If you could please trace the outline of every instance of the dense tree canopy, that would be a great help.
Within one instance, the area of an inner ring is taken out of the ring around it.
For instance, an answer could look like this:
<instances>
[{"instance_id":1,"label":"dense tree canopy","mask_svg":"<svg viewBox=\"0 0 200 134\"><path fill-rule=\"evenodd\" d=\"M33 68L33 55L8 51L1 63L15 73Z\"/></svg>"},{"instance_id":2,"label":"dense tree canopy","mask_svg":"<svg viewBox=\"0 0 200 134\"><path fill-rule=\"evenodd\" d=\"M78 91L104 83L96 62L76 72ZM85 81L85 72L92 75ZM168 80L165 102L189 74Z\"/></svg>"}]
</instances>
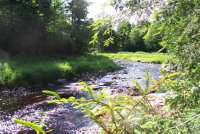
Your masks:
<instances>
[{"instance_id":1,"label":"dense tree canopy","mask_svg":"<svg viewBox=\"0 0 200 134\"><path fill-rule=\"evenodd\" d=\"M88 2L84 0L75 0L69 1L55 0L53 1L49 0L45 1L41 0L31 0L27 1L21 0L1 0L0 3L0 37L0 49L8 52L13 55L20 55L24 54L41 55L67 54L79 53L83 52L87 45L90 38L91 31L89 27L91 21L87 19L87 12Z\"/></svg>"}]
</instances>

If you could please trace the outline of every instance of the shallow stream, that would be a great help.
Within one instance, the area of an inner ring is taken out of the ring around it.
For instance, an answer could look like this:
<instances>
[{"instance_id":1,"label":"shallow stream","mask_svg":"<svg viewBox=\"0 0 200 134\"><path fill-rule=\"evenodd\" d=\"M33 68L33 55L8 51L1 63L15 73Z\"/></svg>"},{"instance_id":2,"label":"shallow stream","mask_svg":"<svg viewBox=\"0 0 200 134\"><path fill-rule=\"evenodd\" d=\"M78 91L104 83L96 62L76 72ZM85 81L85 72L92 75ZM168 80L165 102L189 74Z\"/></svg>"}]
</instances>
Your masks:
<instances>
[{"instance_id":1,"label":"shallow stream","mask_svg":"<svg viewBox=\"0 0 200 134\"><path fill-rule=\"evenodd\" d=\"M98 77L90 77L89 79L75 80L66 84L62 86L55 85L51 84L44 86L40 86L32 87L29 89L19 88L11 90L7 90L0 92L0 134L34 134L34 132L27 128L20 125L14 124L12 121L13 118L18 118L33 122L38 120L44 122L46 126L46 129L53 129L52 134L73 134L81 132L82 133L90 131L90 133L95 133L97 128L94 124L90 124L90 118L84 118L84 114L79 110L75 109L69 104L48 104L48 101L53 98L43 94L42 95L42 90L46 89L58 92L63 97L75 96L76 97L87 97L86 93L79 90L81 87L78 81L85 81L90 85L94 85L96 91L107 88L110 94L115 94L129 91L135 89L134 84L132 80L135 79L140 82L143 88L145 84L143 80L145 76L145 70L149 70L149 76L156 79L160 76L159 69L160 65L156 64L136 62L131 62L119 60L114 61L122 68L114 72L111 72L104 76Z\"/></svg>"}]
</instances>

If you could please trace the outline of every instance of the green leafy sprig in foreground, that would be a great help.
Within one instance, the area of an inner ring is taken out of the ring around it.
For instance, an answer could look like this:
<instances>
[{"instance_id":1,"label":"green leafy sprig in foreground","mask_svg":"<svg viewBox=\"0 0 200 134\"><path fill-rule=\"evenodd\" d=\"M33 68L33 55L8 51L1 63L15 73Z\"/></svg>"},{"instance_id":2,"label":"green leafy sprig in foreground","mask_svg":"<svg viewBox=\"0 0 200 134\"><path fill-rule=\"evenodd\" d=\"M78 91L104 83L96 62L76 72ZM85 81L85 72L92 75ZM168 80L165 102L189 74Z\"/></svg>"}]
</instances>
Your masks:
<instances>
[{"instance_id":1,"label":"green leafy sprig in foreground","mask_svg":"<svg viewBox=\"0 0 200 134\"><path fill-rule=\"evenodd\" d=\"M31 122L19 119L13 119L13 120L15 123L23 125L27 127L31 128L37 132L37 134L46 134L46 133L41 126L42 125L38 125L35 123Z\"/></svg>"}]
</instances>

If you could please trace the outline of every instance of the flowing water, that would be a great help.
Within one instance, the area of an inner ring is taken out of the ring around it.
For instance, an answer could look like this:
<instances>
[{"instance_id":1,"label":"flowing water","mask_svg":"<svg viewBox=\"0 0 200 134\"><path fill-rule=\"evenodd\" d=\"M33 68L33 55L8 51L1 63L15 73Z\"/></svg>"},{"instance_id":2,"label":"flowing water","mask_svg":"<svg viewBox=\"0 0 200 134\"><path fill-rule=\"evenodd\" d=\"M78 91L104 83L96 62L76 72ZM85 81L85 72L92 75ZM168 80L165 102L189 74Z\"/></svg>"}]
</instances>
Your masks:
<instances>
[{"instance_id":1,"label":"flowing water","mask_svg":"<svg viewBox=\"0 0 200 134\"><path fill-rule=\"evenodd\" d=\"M37 121L44 122L46 126L45 129L53 129L52 134L62 134L89 133L94 133L97 131L98 127L90 123L91 120L88 118L84 118L84 114L79 110L75 109L69 104L48 104L49 99L50 100L54 98L43 94L42 95L42 90L46 89L58 92L62 97L76 96L77 98L82 97L87 97L86 93L79 90L81 87L78 81L70 82L63 86L59 86L53 85L33 87L30 89L19 88L15 90L7 90L0 92L0 134L34 134L34 132L27 128L20 125L14 124L12 121L13 118L18 118L33 122ZM160 65L158 64L143 63L137 62L130 62L126 61L116 60L115 62L122 68L114 72L111 72L104 76L95 78L96 77L91 77L87 80L83 79L85 81L90 85L94 86L97 93L99 89L107 88L110 94L115 94L130 91L135 89L134 84L131 80L136 79L144 87L145 84L143 80L145 76L145 70L149 70L150 77L154 77L156 80L160 76L159 69Z\"/></svg>"}]
</instances>

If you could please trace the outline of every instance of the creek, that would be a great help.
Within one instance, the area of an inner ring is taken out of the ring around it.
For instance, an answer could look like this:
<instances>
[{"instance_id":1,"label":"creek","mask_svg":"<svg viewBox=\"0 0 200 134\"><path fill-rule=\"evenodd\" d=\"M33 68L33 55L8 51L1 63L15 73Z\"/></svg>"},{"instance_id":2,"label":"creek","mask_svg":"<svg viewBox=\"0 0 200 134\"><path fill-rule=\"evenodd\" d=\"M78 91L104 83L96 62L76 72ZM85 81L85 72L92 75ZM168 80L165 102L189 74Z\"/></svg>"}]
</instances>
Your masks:
<instances>
[{"instance_id":1,"label":"creek","mask_svg":"<svg viewBox=\"0 0 200 134\"><path fill-rule=\"evenodd\" d=\"M160 74L159 70L160 66L159 64L144 63L138 62L133 62L118 60L114 60L121 68L113 72L110 72L103 76L94 76L92 75L87 78L83 77L82 79L75 79L61 86L54 84L39 86L32 87L28 89L22 88L18 88L11 90L5 90L0 92L0 134L22 134L26 133L29 134L33 134L34 132L27 128L23 126L15 124L12 121L13 118L18 118L33 122L38 120L45 123L47 129L53 129L52 134L65 134L82 133L90 131L90 133L94 133L98 128L95 124L91 124L89 118L85 118L83 113L79 110L74 108L69 104L48 104L49 100L53 99L53 97L42 94L42 90L50 90L58 92L62 97L74 96L78 98L83 97L87 97L87 93L80 91L81 86L78 81L83 81L89 84L89 85L93 85L96 92L99 90L106 88L108 89L110 95L121 93L126 93L133 96L135 95L134 92L130 92L135 90L133 79L137 79L144 88L145 82L143 79L145 76L145 70L149 70L149 77L159 78Z\"/></svg>"}]
</instances>

